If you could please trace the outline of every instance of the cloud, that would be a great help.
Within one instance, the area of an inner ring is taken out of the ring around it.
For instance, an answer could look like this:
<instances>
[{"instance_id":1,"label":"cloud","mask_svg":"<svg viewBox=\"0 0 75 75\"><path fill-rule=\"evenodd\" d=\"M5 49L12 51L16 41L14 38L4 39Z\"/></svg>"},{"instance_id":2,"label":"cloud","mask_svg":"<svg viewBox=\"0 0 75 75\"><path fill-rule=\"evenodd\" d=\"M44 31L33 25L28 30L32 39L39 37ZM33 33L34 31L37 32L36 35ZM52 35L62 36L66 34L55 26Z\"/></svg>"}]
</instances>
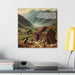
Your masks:
<instances>
[{"instance_id":1,"label":"cloud","mask_svg":"<svg viewBox=\"0 0 75 75\"><path fill-rule=\"evenodd\" d=\"M58 9L54 8L19 8L18 10L18 14L22 14L27 13L32 10L39 11L40 10L44 11L47 10L56 11Z\"/></svg>"}]
</instances>

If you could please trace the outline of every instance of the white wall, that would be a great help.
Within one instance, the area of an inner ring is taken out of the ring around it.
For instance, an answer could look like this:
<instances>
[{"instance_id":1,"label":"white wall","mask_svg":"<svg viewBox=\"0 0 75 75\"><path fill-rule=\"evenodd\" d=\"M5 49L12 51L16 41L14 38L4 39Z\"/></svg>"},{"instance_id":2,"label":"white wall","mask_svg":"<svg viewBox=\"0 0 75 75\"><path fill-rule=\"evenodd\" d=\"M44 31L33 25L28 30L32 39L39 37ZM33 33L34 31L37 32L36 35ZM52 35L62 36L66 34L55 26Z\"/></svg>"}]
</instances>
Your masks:
<instances>
[{"instance_id":1,"label":"white wall","mask_svg":"<svg viewBox=\"0 0 75 75\"><path fill-rule=\"evenodd\" d=\"M75 26L75 0L0 0L0 57L1 55L6 57L7 58L11 58L20 60L37 61L54 61L58 63L59 64L59 68L61 67L65 67L67 63L68 58L70 51L68 51L64 50L65 43L67 31L68 28L71 27ZM18 48L18 21L17 21L18 8L57 8L58 10L58 48ZM70 67L73 67L73 56L72 54L70 65Z\"/></svg>"}]
</instances>

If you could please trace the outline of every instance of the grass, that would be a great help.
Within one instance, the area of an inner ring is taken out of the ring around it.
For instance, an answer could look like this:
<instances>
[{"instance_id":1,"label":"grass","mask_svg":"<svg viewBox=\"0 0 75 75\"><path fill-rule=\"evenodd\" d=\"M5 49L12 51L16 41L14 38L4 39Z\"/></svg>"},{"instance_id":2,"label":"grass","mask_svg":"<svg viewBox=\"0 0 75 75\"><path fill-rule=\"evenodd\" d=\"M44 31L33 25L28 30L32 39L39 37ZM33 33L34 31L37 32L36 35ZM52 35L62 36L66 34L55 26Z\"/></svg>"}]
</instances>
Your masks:
<instances>
[{"instance_id":1,"label":"grass","mask_svg":"<svg viewBox=\"0 0 75 75\"><path fill-rule=\"evenodd\" d=\"M24 28L18 28L18 32L19 30L18 35L18 41L21 41L27 38L30 39L32 39L33 32L31 28L27 28L23 29ZM32 31L28 33L28 30L30 30Z\"/></svg>"},{"instance_id":2,"label":"grass","mask_svg":"<svg viewBox=\"0 0 75 75\"><path fill-rule=\"evenodd\" d=\"M26 38L32 38L32 34L30 35L18 35L18 40L24 40Z\"/></svg>"}]
</instances>

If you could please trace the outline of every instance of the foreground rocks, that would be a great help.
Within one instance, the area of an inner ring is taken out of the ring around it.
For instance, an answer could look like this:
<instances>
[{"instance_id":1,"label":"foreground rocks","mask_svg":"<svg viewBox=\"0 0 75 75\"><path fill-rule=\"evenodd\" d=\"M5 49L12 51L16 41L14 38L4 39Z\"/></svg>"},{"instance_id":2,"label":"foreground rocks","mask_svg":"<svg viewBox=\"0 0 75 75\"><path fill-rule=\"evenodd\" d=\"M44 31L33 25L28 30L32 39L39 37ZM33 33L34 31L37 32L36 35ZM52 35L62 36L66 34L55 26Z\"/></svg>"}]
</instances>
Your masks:
<instances>
[{"instance_id":1,"label":"foreground rocks","mask_svg":"<svg viewBox=\"0 0 75 75\"><path fill-rule=\"evenodd\" d=\"M38 41L30 41L26 44L22 43L24 42L19 42L18 45L19 48L56 48L57 47L57 43L53 44L42 44Z\"/></svg>"},{"instance_id":2,"label":"foreground rocks","mask_svg":"<svg viewBox=\"0 0 75 75\"><path fill-rule=\"evenodd\" d=\"M30 39L26 38L22 41L19 41L18 43L18 47L21 48L56 48L57 46L57 41L55 37L56 34L54 30L50 27L45 26L43 27L42 27L33 32L33 39L29 40ZM31 32L30 30L29 32Z\"/></svg>"}]
</instances>

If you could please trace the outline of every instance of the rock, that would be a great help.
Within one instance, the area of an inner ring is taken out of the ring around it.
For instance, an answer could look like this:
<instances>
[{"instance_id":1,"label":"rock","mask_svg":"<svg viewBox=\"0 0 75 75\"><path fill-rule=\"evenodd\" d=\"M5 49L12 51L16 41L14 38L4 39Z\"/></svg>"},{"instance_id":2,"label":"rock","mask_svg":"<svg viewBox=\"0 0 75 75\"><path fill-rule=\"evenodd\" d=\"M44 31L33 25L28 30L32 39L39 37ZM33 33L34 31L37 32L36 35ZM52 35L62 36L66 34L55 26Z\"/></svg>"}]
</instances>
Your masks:
<instances>
[{"instance_id":1,"label":"rock","mask_svg":"<svg viewBox=\"0 0 75 75\"><path fill-rule=\"evenodd\" d=\"M27 44L28 42L28 38L24 39L24 44Z\"/></svg>"},{"instance_id":2,"label":"rock","mask_svg":"<svg viewBox=\"0 0 75 75\"><path fill-rule=\"evenodd\" d=\"M24 43L22 42L18 42L18 47L21 48L25 47Z\"/></svg>"},{"instance_id":3,"label":"rock","mask_svg":"<svg viewBox=\"0 0 75 75\"><path fill-rule=\"evenodd\" d=\"M57 42L56 38L55 37L56 34L54 30L50 27L45 26L43 27L42 27L33 32L33 40L35 41L39 41L40 39L41 43L48 44L53 44Z\"/></svg>"}]
</instances>

